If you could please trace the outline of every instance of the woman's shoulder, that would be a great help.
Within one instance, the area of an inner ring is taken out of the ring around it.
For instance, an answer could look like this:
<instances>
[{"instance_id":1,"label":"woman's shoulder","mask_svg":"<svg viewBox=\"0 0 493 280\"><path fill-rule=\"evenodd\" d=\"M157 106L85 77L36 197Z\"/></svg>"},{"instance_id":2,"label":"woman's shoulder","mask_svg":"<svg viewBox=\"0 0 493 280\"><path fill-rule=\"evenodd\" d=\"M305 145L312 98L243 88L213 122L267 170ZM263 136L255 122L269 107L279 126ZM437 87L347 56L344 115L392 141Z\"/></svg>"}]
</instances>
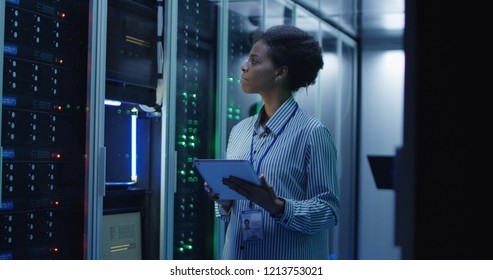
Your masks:
<instances>
[{"instance_id":1,"label":"woman's shoulder","mask_svg":"<svg viewBox=\"0 0 493 280\"><path fill-rule=\"evenodd\" d=\"M297 121L306 125L303 125L311 129L319 127L325 127L325 125L318 119L304 110L300 108L298 111Z\"/></svg>"},{"instance_id":2,"label":"woman's shoulder","mask_svg":"<svg viewBox=\"0 0 493 280\"><path fill-rule=\"evenodd\" d=\"M297 120L297 121L307 135L309 135L313 133L322 133L326 134L331 135L331 134L327 126L314 116L303 110L299 110L299 114Z\"/></svg>"}]
</instances>

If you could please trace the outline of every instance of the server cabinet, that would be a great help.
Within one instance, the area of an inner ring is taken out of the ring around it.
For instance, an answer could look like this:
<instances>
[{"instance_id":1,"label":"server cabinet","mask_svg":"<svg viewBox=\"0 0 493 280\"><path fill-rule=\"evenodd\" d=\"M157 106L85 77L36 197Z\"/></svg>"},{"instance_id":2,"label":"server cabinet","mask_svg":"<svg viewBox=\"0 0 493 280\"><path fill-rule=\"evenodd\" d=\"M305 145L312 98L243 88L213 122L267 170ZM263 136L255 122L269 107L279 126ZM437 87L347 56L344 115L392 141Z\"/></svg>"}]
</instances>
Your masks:
<instances>
[{"instance_id":1,"label":"server cabinet","mask_svg":"<svg viewBox=\"0 0 493 280\"><path fill-rule=\"evenodd\" d=\"M1 200L0 215L0 259L83 259L85 252L84 236L85 228L86 161L86 132L88 68L88 21L89 1L28 1L9 0L0 2L5 15L0 18L4 27L2 106L1 138L2 154Z\"/></svg>"},{"instance_id":2,"label":"server cabinet","mask_svg":"<svg viewBox=\"0 0 493 280\"><path fill-rule=\"evenodd\" d=\"M105 172L102 225L101 230L101 259L159 259L159 230L161 186L160 176L161 150L161 110L162 100L158 100L157 93L160 89L158 85L162 82L162 64L158 60L162 51L159 46L163 45L162 27L158 26L163 17L163 2L146 0L109 0L107 4L105 88L104 128Z\"/></svg>"},{"instance_id":3,"label":"server cabinet","mask_svg":"<svg viewBox=\"0 0 493 280\"><path fill-rule=\"evenodd\" d=\"M173 259L211 259L213 250L212 233L213 226L212 203L203 192L203 182L192 165L191 159L200 158L213 158L214 146L214 126L209 125L215 122L215 70L216 19L217 11L215 5L196 0L194 1L178 1L178 35L177 62L176 103L175 128L176 170L176 189L174 205L174 240Z\"/></svg>"},{"instance_id":4,"label":"server cabinet","mask_svg":"<svg viewBox=\"0 0 493 280\"><path fill-rule=\"evenodd\" d=\"M213 205L203 190L203 181L192 165L192 160L196 158L213 158L215 149L215 105L217 90L215 85L217 33L217 6L212 1L188 0L186 1L169 1L168 41L170 45L168 72L169 88L167 98L166 143L166 171L167 177L165 181L166 197L164 213L165 242L163 246L163 259L212 259L214 251L214 228Z\"/></svg>"}]
</instances>

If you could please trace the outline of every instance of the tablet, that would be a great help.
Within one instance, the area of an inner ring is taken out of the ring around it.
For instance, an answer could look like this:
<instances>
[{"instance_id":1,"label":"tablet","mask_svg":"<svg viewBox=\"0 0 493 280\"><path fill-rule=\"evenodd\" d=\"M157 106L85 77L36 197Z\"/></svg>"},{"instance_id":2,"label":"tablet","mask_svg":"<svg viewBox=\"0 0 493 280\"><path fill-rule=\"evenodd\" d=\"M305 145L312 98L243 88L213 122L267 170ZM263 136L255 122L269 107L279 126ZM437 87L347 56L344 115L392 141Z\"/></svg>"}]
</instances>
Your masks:
<instances>
[{"instance_id":1,"label":"tablet","mask_svg":"<svg viewBox=\"0 0 493 280\"><path fill-rule=\"evenodd\" d=\"M231 176L235 176L250 182L254 184L261 185L261 182L254 170L252 166L248 160L233 160L211 159L195 159L193 162L194 167L198 170L204 181L208 183L216 194L217 193L220 199L237 200L246 198L231 189L222 183L222 179Z\"/></svg>"}]
</instances>

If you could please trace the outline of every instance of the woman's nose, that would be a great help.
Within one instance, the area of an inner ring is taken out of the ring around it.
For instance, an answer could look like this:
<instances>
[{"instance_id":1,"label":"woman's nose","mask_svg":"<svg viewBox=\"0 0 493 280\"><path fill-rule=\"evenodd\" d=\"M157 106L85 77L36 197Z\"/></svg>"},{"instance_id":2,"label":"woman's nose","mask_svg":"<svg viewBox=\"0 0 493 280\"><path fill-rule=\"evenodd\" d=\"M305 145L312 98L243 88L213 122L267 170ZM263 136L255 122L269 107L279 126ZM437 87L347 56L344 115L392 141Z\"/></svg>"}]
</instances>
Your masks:
<instances>
[{"instance_id":1,"label":"woman's nose","mask_svg":"<svg viewBox=\"0 0 493 280\"><path fill-rule=\"evenodd\" d=\"M245 72L247 70L245 64L245 63L241 65L240 68L242 72Z\"/></svg>"}]
</instances>

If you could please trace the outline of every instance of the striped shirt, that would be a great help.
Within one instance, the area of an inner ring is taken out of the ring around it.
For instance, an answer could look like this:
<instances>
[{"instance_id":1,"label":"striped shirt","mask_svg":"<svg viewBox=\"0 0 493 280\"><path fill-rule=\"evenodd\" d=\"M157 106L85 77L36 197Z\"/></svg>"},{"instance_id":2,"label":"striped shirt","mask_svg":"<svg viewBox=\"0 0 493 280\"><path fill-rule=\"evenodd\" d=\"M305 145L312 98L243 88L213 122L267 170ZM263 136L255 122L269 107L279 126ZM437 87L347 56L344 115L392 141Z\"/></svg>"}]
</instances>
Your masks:
<instances>
[{"instance_id":1,"label":"striped shirt","mask_svg":"<svg viewBox=\"0 0 493 280\"><path fill-rule=\"evenodd\" d=\"M227 152L227 159L252 159L254 168L258 174L264 174L268 183L272 185L277 196L285 199L285 212L280 218L272 218L268 212L246 200L236 200L228 213L216 202L216 216L228 223L222 259L281 259L329 259L329 229L338 224L339 200L339 192L336 162L337 153L329 130L319 121L298 107L294 98L290 97L275 113L263 128L259 123L260 115L264 113L264 107L258 114L245 119L232 128L229 138ZM243 242L241 216L243 210L260 209L263 219L263 241Z\"/></svg>"}]
</instances>

